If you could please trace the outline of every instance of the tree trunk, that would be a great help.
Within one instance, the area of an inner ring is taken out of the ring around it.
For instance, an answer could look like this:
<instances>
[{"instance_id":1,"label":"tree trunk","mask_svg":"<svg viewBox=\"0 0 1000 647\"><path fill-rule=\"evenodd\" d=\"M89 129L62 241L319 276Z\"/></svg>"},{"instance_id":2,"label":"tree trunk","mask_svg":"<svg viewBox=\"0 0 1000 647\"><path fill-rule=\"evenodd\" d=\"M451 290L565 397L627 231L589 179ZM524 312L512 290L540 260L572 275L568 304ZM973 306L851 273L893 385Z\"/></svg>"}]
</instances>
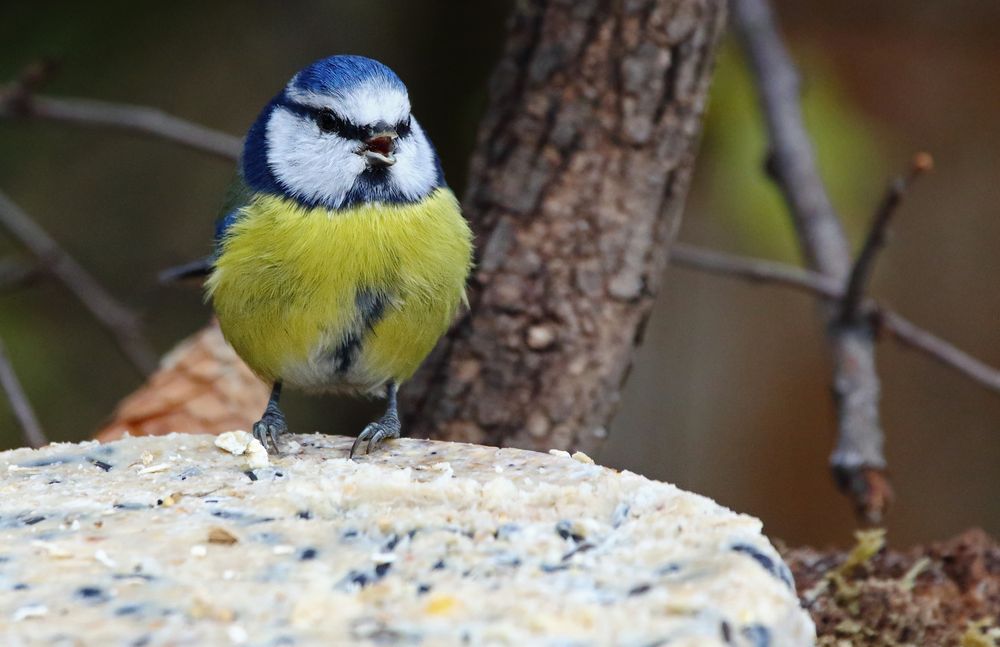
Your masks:
<instances>
[{"instance_id":1,"label":"tree trunk","mask_svg":"<svg viewBox=\"0 0 1000 647\"><path fill-rule=\"evenodd\" d=\"M479 258L470 289L471 308L404 391L409 433L445 439L534 448L595 448L605 436L663 272L688 187L716 42L724 24L725 0L518 1L504 54L492 80L491 102L479 132L464 207L476 233Z\"/></svg>"}]
</instances>

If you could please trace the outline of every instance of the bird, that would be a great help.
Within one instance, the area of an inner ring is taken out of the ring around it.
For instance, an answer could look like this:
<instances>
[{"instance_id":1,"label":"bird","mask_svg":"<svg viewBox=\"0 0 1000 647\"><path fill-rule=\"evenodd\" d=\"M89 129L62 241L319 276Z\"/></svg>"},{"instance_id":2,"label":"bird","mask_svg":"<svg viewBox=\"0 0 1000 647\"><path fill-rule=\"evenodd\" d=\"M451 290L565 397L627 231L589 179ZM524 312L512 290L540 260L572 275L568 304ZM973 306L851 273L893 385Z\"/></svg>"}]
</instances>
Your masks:
<instances>
[{"instance_id":1,"label":"bird","mask_svg":"<svg viewBox=\"0 0 1000 647\"><path fill-rule=\"evenodd\" d=\"M283 385L309 392L385 397L385 413L359 433L348 455L353 459L364 442L366 455L384 441L401 436L397 396L400 386L411 377L467 302L465 287L473 264L473 236L454 193L446 183L438 154L412 112L407 87L389 67L369 57L337 54L314 62L299 71L265 106L247 133L236 176L216 225L212 255L206 259L205 297L210 301L225 339L253 372L271 386L269 401L251 433L269 450L278 451L278 438L289 429L279 403ZM190 275L191 266L174 274Z\"/></svg>"}]
</instances>

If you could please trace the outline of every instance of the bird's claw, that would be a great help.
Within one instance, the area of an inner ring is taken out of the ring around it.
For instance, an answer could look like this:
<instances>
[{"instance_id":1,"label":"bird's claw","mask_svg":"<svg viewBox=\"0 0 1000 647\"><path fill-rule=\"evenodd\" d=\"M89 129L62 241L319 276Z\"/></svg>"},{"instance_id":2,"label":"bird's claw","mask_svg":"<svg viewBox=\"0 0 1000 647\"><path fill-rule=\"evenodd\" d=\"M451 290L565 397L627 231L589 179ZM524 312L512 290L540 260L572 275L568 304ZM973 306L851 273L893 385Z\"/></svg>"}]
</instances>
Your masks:
<instances>
[{"instance_id":1,"label":"bird's claw","mask_svg":"<svg viewBox=\"0 0 1000 647\"><path fill-rule=\"evenodd\" d=\"M384 440L396 438L400 438L400 423L395 419L390 420L381 420L377 422L370 423L357 437L352 446L349 454L349 458L353 459L360 444L367 441L367 445L365 449L365 454L370 454L373 448Z\"/></svg>"},{"instance_id":2,"label":"bird's claw","mask_svg":"<svg viewBox=\"0 0 1000 647\"><path fill-rule=\"evenodd\" d=\"M281 434L287 431L287 424L283 416L278 412L266 411L261 419L253 425L253 435L263 446L270 453L272 445L275 453L279 453L278 438Z\"/></svg>"}]
</instances>

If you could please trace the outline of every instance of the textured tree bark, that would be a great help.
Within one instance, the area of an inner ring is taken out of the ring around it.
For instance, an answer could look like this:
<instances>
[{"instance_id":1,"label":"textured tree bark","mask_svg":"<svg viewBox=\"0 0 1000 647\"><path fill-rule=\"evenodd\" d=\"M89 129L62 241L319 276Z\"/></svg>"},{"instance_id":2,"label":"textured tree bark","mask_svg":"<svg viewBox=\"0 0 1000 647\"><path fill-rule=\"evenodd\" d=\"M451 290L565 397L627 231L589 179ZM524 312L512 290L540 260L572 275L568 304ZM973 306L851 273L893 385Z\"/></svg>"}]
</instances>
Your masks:
<instances>
[{"instance_id":1,"label":"textured tree bark","mask_svg":"<svg viewBox=\"0 0 1000 647\"><path fill-rule=\"evenodd\" d=\"M689 183L716 42L724 24L725 0L534 0L517 3L504 54L492 80L490 105L480 129L464 205L477 236L478 264L470 287L471 309L404 391L408 433L446 439L534 448L595 448L605 436L664 269Z\"/></svg>"}]
</instances>

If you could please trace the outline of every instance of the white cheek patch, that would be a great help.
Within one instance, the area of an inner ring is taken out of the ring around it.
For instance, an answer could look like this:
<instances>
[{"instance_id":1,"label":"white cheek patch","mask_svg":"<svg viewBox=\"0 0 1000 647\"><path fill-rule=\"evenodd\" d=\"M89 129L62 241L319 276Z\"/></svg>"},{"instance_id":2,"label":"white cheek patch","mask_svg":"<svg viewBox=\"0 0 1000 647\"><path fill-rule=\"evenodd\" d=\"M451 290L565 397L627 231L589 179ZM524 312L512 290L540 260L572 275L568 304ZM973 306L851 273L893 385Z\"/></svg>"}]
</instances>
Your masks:
<instances>
[{"instance_id":1,"label":"white cheek patch","mask_svg":"<svg viewBox=\"0 0 1000 647\"><path fill-rule=\"evenodd\" d=\"M293 87L291 83L286 89L287 96L296 103L316 108L326 108L353 123L360 126L384 122L393 125L405 119L410 112L411 108L407 93L399 88L380 80L372 80L353 87L347 91L329 95L306 91Z\"/></svg>"},{"instance_id":2,"label":"white cheek patch","mask_svg":"<svg viewBox=\"0 0 1000 647\"><path fill-rule=\"evenodd\" d=\"M332 209L340 208L361 174L368 168L364 158L357 153L360 143L331 134L323 134L311 119L296 114L285 108L279 107L272 112L266 128L269 167L276 178L292 195L306 202L321 204ZM387 184L368 195L370 200L391 201L394 197L415 202L427 196L437 185L437 168L433 151L422 129L416 120L411 118L411 133L397 141L396 162L389 169Z\"/></svg>"},{"instance_id":3,"label":"white cheek patch","mask_svg":"<svg viewBox=\"0 0 1000 647\"><path fill-rule=\"evenodd\" d=\"M410 200L418 200L429 194L436 184L437 170L432 149L422 129L415 118L411 118L411 134L397 141L396 162L391 168L390 176L393 186Z\"/></svg>"},{"instance_id":4,"label":"white cheek patch","mask_svg":"<svg viewBox=\"0 0 1000 647\"><path fill-rule=\"evenodd\" d=\"M356 152L358 144L335 136L321 136L317 126L308 118L299 116L284 108L278 107L273 111L267 124L268 164L275 177L295 195L305 200L322 203L335 208L339 206L359 175L365 168L365 161Z\"/></svg>"}]
</instances>

